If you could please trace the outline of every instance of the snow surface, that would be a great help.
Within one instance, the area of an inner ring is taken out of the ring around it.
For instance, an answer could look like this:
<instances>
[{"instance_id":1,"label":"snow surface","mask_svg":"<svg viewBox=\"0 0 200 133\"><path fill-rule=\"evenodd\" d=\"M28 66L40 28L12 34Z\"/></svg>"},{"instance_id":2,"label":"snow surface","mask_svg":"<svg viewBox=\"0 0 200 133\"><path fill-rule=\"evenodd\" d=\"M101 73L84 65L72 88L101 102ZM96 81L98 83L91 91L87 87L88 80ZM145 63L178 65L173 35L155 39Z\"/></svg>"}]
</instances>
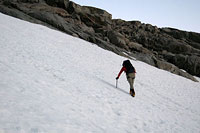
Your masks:
<instances>
[{"instance_id":1,"label":"snow surface","mask_svg":"<svg viewBox=\"0 0 200 133\"><path fill-rule=\"evenodd\" d=\"M93 44L82 40L48 28L43 26L30 23L0 14L0 110L0 133L98 133L130 133L157 132L162 133L166 132L191 133L200 133L200 84L187 79L156 68L139 61L131 61L137 70L135 85L136 97L134 98L129 95L129 86L123 73L118 82L118 88L115 88L115 78L120 70L122 61L126 59L111 52L104 50Z\"/></svg>"}]
</instances>

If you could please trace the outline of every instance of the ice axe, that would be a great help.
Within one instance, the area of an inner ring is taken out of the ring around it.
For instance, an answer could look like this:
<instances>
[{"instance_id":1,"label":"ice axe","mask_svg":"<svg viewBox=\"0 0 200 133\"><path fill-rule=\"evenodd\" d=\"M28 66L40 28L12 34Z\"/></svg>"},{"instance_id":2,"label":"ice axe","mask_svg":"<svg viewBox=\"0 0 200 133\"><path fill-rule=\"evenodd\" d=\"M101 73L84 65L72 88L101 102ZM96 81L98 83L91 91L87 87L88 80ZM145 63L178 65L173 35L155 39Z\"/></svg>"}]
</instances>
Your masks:
<instances>
[{"instance_id":1,"label":"ice axe","mask_svg":"<svg viewBox=\"0 0 200 133\"><path fill-rule=\"evenodd\" d=\"M118 82L118 78L116 78L116 87L117 89Z\"/></svg>"}]
</instances>

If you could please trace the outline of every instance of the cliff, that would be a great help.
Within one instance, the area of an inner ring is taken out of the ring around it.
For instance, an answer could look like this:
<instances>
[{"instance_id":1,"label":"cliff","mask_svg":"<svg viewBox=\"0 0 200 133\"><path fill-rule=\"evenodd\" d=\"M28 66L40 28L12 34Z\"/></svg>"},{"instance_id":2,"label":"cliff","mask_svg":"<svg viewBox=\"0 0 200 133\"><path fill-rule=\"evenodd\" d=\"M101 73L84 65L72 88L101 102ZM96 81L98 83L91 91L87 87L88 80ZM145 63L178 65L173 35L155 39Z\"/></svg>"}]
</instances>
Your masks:
<instances>
[{"instance_id":1,"label":"cliff","mask_svg":"<svg viewBox=\"0 0 200 133\"><path fill-rule=\"evenodd\" d=\"M200 34L198 33L182 31L177 29L167 28L159 28L155 26L148 24L141 23L140 21L126 21L118 19L113 19L111 14L104 10L93 7L81 6L71 1L67 0L0 0L0 12L9 15L34 23L41 24L64 32L73 36L78 37L87 41L94 43L103 48L114 52L117 54L131 58L135 58L157 67L185 77L190 79L194 81L198 81L192 76L196 76L200 77Z\"/></svg>"}]
</instances>

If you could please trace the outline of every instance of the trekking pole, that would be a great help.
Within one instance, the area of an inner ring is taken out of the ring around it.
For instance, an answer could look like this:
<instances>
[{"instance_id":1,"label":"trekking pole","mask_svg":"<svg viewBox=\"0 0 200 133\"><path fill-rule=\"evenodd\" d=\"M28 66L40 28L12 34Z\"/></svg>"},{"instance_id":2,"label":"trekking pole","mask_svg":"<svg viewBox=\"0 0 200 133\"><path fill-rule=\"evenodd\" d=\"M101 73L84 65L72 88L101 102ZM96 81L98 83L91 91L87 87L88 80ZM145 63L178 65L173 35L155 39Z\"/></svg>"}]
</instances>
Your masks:
<instances>
[{"instance_id":1,"label":"trekking pole","mask_svg":"<svg viewBox=\"0 0 200 133\"><path fill-rule=\"evenodd\" d=\"M116 87L117 89L118 80L117 78L116 81Z\"/></svg>"}]
</instances>

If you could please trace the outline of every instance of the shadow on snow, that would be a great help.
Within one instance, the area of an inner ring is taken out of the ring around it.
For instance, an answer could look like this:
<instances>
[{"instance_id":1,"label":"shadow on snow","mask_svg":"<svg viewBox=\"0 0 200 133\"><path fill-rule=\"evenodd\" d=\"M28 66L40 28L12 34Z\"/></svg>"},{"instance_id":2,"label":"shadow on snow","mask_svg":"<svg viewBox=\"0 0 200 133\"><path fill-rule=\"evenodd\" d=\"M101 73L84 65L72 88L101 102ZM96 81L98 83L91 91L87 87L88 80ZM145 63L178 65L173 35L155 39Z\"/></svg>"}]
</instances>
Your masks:
<instances>
[{"instance_id":1,"label":"shadow on snow","mask_svg":"<svg viewBox=\"0 0 200 133\"><path fill-rule=\"evenodd\" d=\"M129 93L120 88L116 88L116 86L104 80L97 77L96 78L103 83L108 85L115 89L116 90L129 95Z\"/></svg>"}]
</instances>

